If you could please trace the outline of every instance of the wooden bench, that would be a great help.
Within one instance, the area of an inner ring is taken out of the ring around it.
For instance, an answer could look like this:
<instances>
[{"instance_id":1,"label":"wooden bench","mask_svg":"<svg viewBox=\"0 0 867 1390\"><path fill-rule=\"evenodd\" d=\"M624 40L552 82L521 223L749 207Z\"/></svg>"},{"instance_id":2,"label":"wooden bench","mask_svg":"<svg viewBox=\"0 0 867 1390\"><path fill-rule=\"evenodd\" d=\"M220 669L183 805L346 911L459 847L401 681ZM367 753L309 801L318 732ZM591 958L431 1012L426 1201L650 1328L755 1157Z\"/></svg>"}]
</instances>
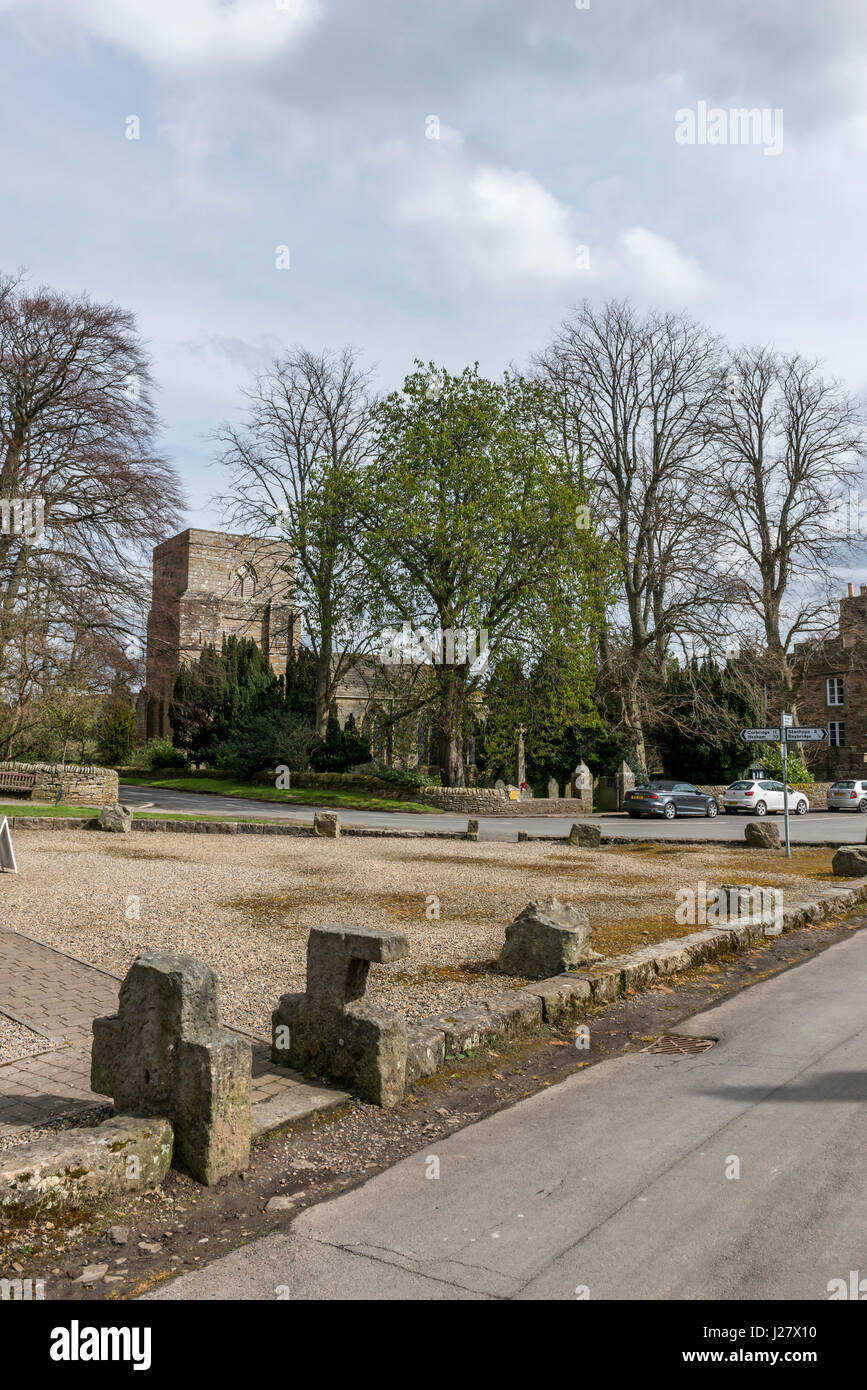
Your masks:
<instances>
[{"instance_id":1,"label":"wooden bench","mask_svg":"<svg viewBox=\"0 0 867 1390\"><path fill-rule=\"evenodd\" d=\"M35 786L36 780L36 774L14 770L0 770L0 792L10 792L24 794L31 794Z\"/></svg>"}]
</instances>

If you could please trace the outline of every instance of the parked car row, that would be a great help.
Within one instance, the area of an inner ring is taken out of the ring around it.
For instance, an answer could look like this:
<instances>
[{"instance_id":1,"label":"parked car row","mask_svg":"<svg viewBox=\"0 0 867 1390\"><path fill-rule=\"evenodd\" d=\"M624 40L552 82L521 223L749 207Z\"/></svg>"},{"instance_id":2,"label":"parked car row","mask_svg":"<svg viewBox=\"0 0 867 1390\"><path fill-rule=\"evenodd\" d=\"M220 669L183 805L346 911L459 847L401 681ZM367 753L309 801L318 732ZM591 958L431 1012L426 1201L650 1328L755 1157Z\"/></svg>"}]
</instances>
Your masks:
<instances>
[{"instance_id":1,"label":"parked car row","mask_svg":"<svg viewBox=\"0 0 867 1390\"><path fill-rule=\"evenodd\" d=\"M660 816L666 819L690 815L713 817L719 813L720 803L714 795L701 791L691 783L672 780L654 779L636 787L625 795L625 809L630 817L635 818L645 815ZM784 785L780 780L739 780L727 787L722 795L723 808L727 815L743 811L760 817L784 811ZM827 802L829 811L847 810L867 814L867 780L853 780L836 781L829 789ZM805 815L810 809L808 796L788 786L789 814Z\"/></svg>"}]
</instances>

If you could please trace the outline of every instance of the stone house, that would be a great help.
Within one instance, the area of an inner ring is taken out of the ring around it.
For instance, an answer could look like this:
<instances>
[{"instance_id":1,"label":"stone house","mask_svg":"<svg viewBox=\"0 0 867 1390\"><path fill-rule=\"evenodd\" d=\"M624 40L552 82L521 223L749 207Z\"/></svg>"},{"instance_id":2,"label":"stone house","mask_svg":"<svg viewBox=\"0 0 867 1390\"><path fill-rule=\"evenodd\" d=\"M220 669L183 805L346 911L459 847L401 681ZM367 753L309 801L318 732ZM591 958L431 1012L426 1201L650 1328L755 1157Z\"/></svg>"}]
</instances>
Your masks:
<instances>
[{"instance_id":1,"label":"stone house","mask_svg":"<svg viewBox=\"0 0 867 1390\"><path fill-rule=\"evenodd\" d=\"M840 600L838 632L830 637L812 639L795 645L793 656L797 720L802 725L829 728L828 743L803 746L809 766L817 780L833 780L843 777L867 778L867 585L861 585L857 595L853 584L849 584L847 596Z\"/></svg>"}]
</instances>

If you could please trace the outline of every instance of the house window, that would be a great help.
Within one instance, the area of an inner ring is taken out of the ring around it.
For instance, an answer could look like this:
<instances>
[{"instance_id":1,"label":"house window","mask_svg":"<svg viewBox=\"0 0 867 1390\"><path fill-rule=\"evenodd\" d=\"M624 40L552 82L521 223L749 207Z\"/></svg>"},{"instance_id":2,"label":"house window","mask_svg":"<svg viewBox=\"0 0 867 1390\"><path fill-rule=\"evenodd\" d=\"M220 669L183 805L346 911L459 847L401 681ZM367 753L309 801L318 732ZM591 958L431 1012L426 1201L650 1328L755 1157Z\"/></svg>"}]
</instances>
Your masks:
<instances>
[{"instance_id":1,"label":"house window","mask_svg":"<svg viewBox=\"0 0 867 1390\"><path fill-rule=\"evenodd\" d=\"M845 723L834 721L829 721L829 740L830 746L837 747L841 747L845 745Z\"/></svg>"},{"instance_id":2,"label":"house window","mask_svg":"<svg viewBox=\"0 0 867 1390\"><path fill-rule=\"evenodd\" d=\"M831 678L827 680L827 704L830 706L840 706L844 704L844 693L843 680L840 678Z\"/></svg>"}]
</instances>

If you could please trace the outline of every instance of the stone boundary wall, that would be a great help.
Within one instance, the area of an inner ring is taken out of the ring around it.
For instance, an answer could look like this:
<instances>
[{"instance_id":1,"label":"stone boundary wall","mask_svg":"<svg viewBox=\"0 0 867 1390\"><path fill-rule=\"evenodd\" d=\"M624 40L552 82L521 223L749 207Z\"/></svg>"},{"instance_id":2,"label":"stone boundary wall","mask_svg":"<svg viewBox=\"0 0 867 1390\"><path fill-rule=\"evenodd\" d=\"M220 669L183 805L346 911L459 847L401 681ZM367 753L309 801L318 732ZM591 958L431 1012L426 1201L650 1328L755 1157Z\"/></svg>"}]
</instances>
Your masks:
<instances>
[{"instance_id":1,"label":"stone boundary wall","mask_svg":"<svg viewBox=\"0 0 867 1390\"><path fill-rule=\"evenodd\" d=\"M807 796L812 810L827 810L827 799L829 790L832 783L827 782L806 786L790 783L796 790L803 791ZM727 785L702 785L695 783L699 791L713 795L721 802ZM854 779L841 779L839 780L854 780Z\"/></svg>"},{"instance_id":2,"label":"stone boundary wall","mask_svg":"<svg viewBox=\"0 0 867 1390\"><path fill-rule=\"evenodd\" d=\"M544 1024L557 1025L587 1016L596 1007L610 1003L629 992L646 989L654 979L688 970L714 958L748 949L767 937L763 924L737 922L644 947L626 955L606 959L589 968L530 983L518 989L504 991L476 1005L455 1009L408 1025L407 1085L436 1073L449 1057L521 1036ZM858 908L867 898L867 885L856 889L832 888L809 900L797 902L783 911L783 932L791 931Z\"/></svg>"},{"instance_id":3,"label":"stone boundary wall","mask_svg":"<svg viewBox=\"0 0 867 1390\"><path fill-rule=\"evenodd\" d=\"M0 771L16 771L35 774L36 781L29 799L35 801L56 801L59 792L63 789L62 801L68 804L100 806L118 801L119 781L117 772L106 767L0 761Z\"/></svg>"},{"instance_id":4,"label":"stone boundary wall","mask_svg":"<svg viewBox=\"0 0 867 1390\"><path fill-rule=\"evenodd\" d=\"M424 804L429 804L439 810L476 817L485 815L507 817L558 815L575 817L587 814L581 798L533 798L517 801L510 800L506 791L493 788L437 788L422 790L411 798Z\"/></svg>"}]
</instances>

